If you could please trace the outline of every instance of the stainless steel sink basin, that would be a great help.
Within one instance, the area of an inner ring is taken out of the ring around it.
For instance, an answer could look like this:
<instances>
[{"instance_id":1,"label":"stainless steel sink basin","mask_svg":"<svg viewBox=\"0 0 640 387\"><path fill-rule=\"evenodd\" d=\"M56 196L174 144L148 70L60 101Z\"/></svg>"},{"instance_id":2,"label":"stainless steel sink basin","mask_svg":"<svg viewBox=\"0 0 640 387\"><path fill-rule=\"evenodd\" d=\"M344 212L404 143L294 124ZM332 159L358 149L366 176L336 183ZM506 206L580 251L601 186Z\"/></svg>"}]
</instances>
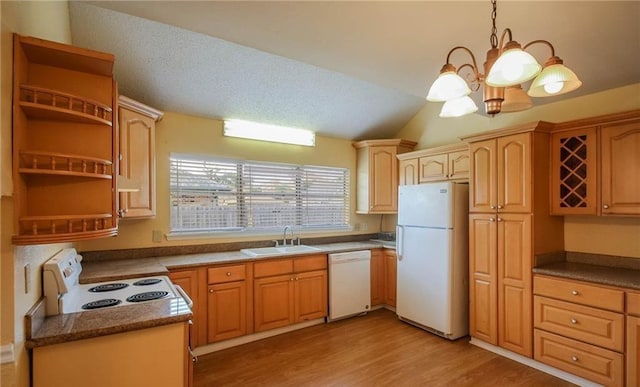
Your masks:
<instances>
[{"instance_id":1,"label":"stainless steel sink basin","mask_svg":"<svg viewBox=\"0 0 640 387\"><path fill-rule=\"evenodd\" d=\"M242 249L241 252L252 257L278 256L320 251L320 249L314 247L303 245L292 245L290 246L269 247L246 249Z\"/></svg>"}]
</instances>

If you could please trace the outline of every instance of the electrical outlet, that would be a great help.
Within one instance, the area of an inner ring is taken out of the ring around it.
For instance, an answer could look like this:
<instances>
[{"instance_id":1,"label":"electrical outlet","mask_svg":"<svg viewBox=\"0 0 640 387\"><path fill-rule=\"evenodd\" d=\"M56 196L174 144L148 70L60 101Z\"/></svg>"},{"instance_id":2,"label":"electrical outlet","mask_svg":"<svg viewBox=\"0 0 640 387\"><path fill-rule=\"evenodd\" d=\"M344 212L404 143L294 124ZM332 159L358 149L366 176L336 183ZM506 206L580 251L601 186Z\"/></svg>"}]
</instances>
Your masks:
<instances>
[{"instance_id":1,"label":"electrical outlet","mask_svg":"<svg viewBox=\"0 0 640 387\"><path fill-rule=\"evenodd\" d=\"M29 293L31 289L31 268L29 263L26 263L24 267L24 278L25 294Z\"/></svg>"},{"instance_id":2,"label":"electrical outlet","mask_svg":"<svg viewBox=\"0 0 640 387\"><path fill-rule=\"evenodd\" d=\"M162 242L163 236L163 235L162 231L158 230L153 230L152 233L152 241L157 243Z\"/></svg>"},{"instance_id":3,"label":"electrical outlet","mask_svg":"<svg viewBox=\"0 0 640 387\"><path fill-rule=\"evenodd\" d=\"M353 226L354 231L359 231L360 229L360 223L355 223Z\"/></svg>"},{"instance_id":4,"label":"electrical outlet","mask_svg":"<svg viewBox=\"0 0 640 387\"><path fill-rule=\"evenodd\" d=\"M364 222L363 224L362 222L360 229L364 231L368 230L368 223Z\"/></svg>"}]
</instances>

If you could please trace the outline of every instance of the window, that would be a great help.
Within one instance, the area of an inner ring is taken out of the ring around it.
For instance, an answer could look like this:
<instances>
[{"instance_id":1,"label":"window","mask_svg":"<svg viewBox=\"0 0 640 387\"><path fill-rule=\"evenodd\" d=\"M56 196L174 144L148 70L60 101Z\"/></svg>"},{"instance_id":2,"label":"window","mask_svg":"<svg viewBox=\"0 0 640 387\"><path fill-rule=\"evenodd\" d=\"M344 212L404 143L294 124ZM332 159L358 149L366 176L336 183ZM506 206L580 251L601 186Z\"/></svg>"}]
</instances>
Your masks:
<instances>
[{"instance_id":1,"label":"window","mask_svg":"<svg viewBox=\"0 0 640 387\"><path fill-rule=\"evenodd\" d=\"M349 227L349 169L339 168L285 164L198 157L172 154L170 161L171 216L171 232L213 231L272 231L290 225L305 229L332 229Z\"/></svg>"}]
</instances>

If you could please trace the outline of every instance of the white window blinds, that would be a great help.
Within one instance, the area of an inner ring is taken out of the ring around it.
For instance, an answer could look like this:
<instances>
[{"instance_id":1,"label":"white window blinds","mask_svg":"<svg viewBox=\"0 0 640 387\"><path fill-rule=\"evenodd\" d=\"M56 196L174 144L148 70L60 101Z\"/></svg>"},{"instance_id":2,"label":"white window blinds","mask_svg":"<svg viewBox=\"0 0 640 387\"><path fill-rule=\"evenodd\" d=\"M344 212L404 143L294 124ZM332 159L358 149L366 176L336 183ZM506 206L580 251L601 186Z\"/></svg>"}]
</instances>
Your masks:
<instances>
[{"instance_id":1,"label":"white window blinds","mask_svg":"<svg viewBox=\"0 0 640 387\"><path fill-rule=\"evenodd\" d=\"M302 228L338 228L347 227L349 222L349 169L338 168L205 158L172 154L170 167L171 201L171 232L195 231L258 230L280 229L288 224Z\"/></svg>"}]
</instances>

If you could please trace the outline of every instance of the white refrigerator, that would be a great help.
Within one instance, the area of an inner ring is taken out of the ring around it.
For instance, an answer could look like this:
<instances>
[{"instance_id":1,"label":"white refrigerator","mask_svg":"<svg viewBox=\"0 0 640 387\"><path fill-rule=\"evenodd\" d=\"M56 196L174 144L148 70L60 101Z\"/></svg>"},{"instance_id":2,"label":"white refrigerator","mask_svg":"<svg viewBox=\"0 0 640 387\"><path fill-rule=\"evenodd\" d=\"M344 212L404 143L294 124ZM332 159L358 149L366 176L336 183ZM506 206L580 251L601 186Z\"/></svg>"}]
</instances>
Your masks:
<instances>
[{"instance_id":1,"label":"white refrigerator","mask_svg":"<svg viewBox=\"0 0 640 387\"><path fill-rule=\"evenodd\" d=\"M445 182L399 186L397 238L397 297L396 312L401 320L452 340L468 335L468 184Z\"/></svg>"}]
</instances>

